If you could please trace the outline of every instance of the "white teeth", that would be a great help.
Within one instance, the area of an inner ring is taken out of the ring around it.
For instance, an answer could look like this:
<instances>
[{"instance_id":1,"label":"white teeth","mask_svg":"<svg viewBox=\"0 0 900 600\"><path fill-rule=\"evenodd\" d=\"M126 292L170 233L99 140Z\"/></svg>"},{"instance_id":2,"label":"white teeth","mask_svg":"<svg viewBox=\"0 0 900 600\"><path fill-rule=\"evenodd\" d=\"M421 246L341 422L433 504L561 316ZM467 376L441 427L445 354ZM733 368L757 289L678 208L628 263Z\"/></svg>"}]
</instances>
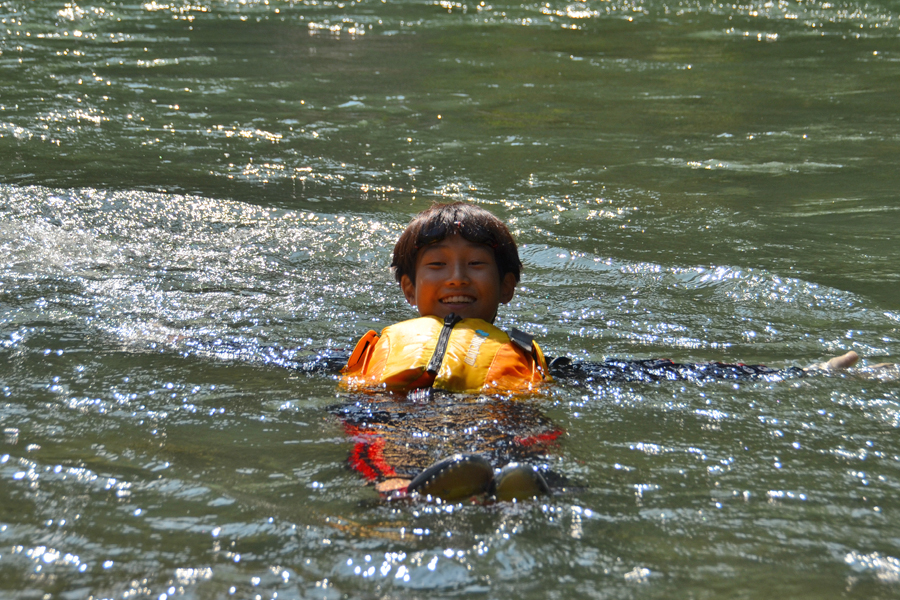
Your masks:
<instances>
[{"instance_id":1,"label":"white teeth","mask_svg":"<svg viewBox=\"0 0 900 600\"><path fill-rule=\"evenodd\" d=\"M455 304L462 303L471 303L475 301L475 299L469 296L451 296L453 297L448 297L441 300L442 303L451 303Z\"/></svg>"}]
</instances>

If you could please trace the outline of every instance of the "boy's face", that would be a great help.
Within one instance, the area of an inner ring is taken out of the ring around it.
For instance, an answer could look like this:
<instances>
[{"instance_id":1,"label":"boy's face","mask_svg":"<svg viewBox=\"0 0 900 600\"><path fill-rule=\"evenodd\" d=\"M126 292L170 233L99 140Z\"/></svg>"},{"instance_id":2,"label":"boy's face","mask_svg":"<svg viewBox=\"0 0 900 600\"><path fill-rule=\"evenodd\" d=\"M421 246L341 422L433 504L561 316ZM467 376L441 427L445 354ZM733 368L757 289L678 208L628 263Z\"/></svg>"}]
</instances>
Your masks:
<instances>
[{"instance_id":1,"label":"boy's face","mask_svg":"<svg viewBox=\"0 0 900 600\"><path fill-rule=\"evenodd\" d=\"M452 235L438 242L426 246L419 251L416 259L415 284L404 274L400 283L407 301L418 309L421 316L436 316L442 319L452 312L464 318L477 318L492 322L496 316L499 305L510 301L514 294L516 282L514 274L508 273L501 280L493 250L486 245L470 242L459 235Z\"/></svg>"}]
</instances>

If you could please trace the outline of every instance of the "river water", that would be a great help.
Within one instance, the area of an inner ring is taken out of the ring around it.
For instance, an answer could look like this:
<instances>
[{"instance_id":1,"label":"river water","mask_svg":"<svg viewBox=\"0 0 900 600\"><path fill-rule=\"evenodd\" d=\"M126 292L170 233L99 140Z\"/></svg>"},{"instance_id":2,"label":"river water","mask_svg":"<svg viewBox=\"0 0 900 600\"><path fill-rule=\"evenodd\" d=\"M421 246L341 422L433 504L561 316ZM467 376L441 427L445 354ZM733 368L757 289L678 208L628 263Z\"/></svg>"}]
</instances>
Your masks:
<instances>
[{"instance_id":1,"label":"river water","mask_svg":"<svg viewBox=\"0 0 900 600\"><path fill-rule=\"evenodd\" d=\"M177 0L171 2L0 0L0 596L7 598L764 598L895 598L900 592L900 400L896 372L870 369L875 363L900 360L900 202L900 76L900 5L894 0L741 2L632 0L553 2ZM352 445L333 408L354 403L332 375L303 373L290 367L320 348L347 348L366 331L412 316L388 270L392 244L411 216L437 199L481 204L508 222L518 239L526 270L516 297L497 322L538 335L547 354L584 360L660 357L801 366L853 349L863 355L862 367L846 374L780 381L559 384L523 404L534 418L565 430L546 459L577 486L564 494L510 505L386 503L346 464Z\"/></svg>"}]
</instances>

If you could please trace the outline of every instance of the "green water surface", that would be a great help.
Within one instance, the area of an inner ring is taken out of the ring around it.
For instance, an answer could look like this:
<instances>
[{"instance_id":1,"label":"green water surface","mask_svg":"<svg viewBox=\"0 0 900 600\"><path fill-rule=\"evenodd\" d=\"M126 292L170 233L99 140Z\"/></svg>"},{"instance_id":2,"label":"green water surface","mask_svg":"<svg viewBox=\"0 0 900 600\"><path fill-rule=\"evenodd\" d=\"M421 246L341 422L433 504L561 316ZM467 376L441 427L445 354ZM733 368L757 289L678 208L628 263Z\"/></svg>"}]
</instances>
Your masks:
<instances>
[{"instance_id":1,"label":"green water surface","mask_svg":"<svg viewBox=\"0 0 900 600\"><path fill-rule=\"evenodd\" d=\"M874 372L873 363L900 360L900 244L900 169L900 5L896 2L667 2L663 0L512 3L236 0L75 2L0 0L0 598L895 598L900 592L900 407L896 371ZM348 347L365 331L413 316L388 271L392 244L411 216L439 199L484 205L510 224L521 246L526 275L497 324L536 334L546 353L586 360L663 357L801 366L853 349L864 356L862 368L847 374L784 381L559 384L528 400L528 411L566 431L544 460L578 486L569 493L517 504L387 504L346 463L354 443L332 412L353 399L328 375L294 372L271 358Z\"/></svg>"}]
</instances>

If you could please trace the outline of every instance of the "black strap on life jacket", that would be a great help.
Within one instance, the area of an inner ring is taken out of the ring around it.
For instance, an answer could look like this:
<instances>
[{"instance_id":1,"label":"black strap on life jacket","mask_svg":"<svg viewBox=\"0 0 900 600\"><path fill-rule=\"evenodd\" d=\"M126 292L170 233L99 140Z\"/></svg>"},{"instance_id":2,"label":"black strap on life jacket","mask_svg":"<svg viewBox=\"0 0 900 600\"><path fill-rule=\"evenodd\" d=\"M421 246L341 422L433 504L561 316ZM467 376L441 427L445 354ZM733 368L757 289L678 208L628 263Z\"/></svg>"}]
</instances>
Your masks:
<instances>
[{"instance_id":1,"label":"black strap on life jacket","mask_svg":"<svg viewBox=\"0 0 900 600\"><path fill-rule=\"evenodd\" d=\"M451 333L454 326L463 319L454 313L451 313L444 318L444 323L441 331L433 354L425 370L430 374L435 376L438 372L447 350Z\"/></svg>"},{"instance_id":2,"label":"black strap on life jacket","mask_svg":"<svg viewBox=\"0 0 900 600\"><path fill-rule=\"evenodd\" d=\"M436 376L440 368L448 347L450 336L455 325L463 319L454 313L451 313L444 318L444 323L442 328L434 351L426 368L426 372L432 375ZM534 347L534 336L513 328L508 335L511 341L531 356L535 356Z\"/></svg>"},{"instance_id":3,"label":"black strap on life jacket","mask_svg":"<svg viewBox=\"0 0 900 600\"><path fill-rule=\"evenodd\" d=\"M528 354L533 356L534 352L533 342L535 337L515 328L512 328L508 335L509 335L511 341L518 346Z\"/></svg>"}]
</instances>

